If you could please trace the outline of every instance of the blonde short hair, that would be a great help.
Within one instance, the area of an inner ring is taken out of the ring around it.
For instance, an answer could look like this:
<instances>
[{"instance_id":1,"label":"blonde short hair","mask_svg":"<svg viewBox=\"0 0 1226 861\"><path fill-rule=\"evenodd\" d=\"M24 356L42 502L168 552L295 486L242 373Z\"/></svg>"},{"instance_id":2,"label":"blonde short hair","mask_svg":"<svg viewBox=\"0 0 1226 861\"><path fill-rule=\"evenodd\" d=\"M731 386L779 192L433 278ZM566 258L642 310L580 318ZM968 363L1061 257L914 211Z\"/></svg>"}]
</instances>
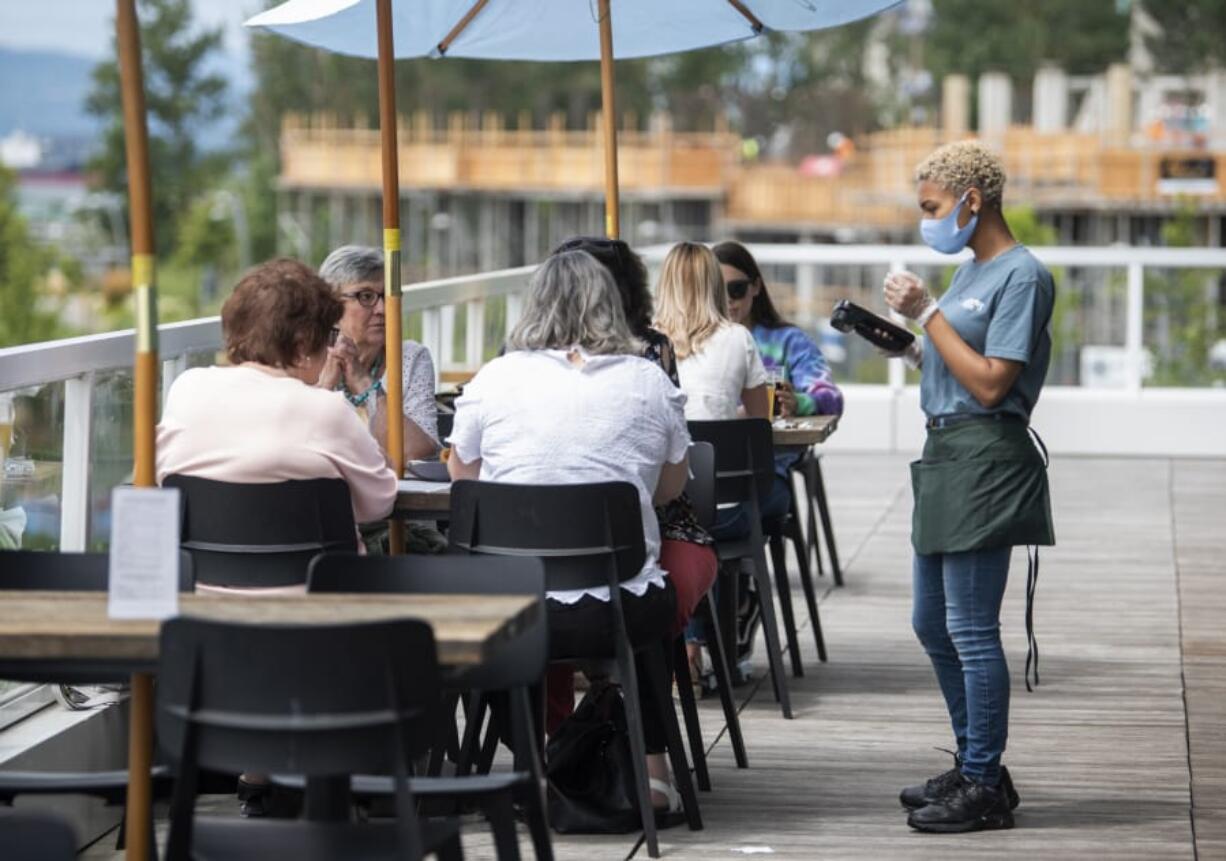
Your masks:
<instances>
[{"instance_id":1,"label":"blonde short hair","mask_svg":"<svg viewBox=\"0 0 1226 861\"><path fill-rule=\"evenodd\" d=\"M712 250L700 243L680 242L670 251L662 264L657 289L655 326L671 340L677 358L684 359L699 351L702 345L724 325L728 323L727 295L719 262Z\"/></svg>"},{"instance_id":2,"label":"blonde short hair","mask_svg":"<svg viewBox=\"0 0 1226 861\"><path fill-rule=\"evenodd\" d=\"M1001 206L1006 175L999 157L981 142L972 140L955 142L943 145L928 156L916 167L915 182L932 181L960 198L971 187L979 190L986 204Z\"/></svg>"}]
</instances>

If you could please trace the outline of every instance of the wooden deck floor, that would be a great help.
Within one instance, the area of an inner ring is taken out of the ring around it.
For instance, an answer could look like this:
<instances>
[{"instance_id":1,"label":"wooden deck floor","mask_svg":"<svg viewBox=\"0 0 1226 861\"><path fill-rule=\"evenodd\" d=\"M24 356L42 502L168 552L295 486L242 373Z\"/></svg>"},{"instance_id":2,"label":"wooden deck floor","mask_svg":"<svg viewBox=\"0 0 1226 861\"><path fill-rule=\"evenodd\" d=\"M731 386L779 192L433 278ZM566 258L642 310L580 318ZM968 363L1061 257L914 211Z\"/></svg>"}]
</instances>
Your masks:
<instances>
[{"instance_id":1,"label":"wooden deck floor","mask_svg":"<svg viewBox=\"0 0 1226 861\"><path fill-rule=\"evenodd\" d=\"M827 456L826 473L848 585L835 591L826 579L821 607L831 662L818 666L810 631L801 632L807 676L790 682L797 719L782 721L766 684L741 689L750 770L736 770L715 702L702 703L714 792L700 795L706 829L662 832L662 850L667 859L712 859L759 855L788 859L897 858L1139 859L1226 858L1226 567L1226 462L1057 458L1051 468L1058 546L1044 552L1036 607L1043 685L1033 694L1023 688L1025 556L1016 552L1003 618L1007 652L1014 674L1010 743L1006 757L1022 799L1015 830L948 837L911 833L897 802L898 788L949 767L948 756L932 748L951 746L951 734L932 672L910 629L909 493L904 457ZM556 837L559 859L646 858L645 849L632 837ZM466 858L492 858L492 848L479 822L465 827Z\"/></svg>"}]
</instances>

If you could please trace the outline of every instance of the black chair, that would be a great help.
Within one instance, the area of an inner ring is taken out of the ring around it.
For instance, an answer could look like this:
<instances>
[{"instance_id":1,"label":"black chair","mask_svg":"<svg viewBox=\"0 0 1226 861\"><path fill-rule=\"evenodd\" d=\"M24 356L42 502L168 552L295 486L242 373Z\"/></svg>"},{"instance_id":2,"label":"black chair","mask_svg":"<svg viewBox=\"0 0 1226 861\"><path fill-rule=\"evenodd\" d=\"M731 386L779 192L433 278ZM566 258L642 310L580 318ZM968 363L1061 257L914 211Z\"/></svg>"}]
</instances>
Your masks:
<instances>
[{"instance_id":1,"label":"black chair","mask_svg":"<svg viewBox=\"0 0 1226 861\"><path fill-rule=\"evenodd\" d=\"M177 474L166 477L162 486L180 488L182 498L181 546L192 554L197 584L242 588L276 587L305 584L309 562L320 552L353 552L357 540L348 485L341 479L315 479L256 484L224 482Z\"/></svg>"},{"instance_id":2,"label":"black chair","mask_svg":"<svg viewBox=\"0 0 1226 861\"><path fill-rule=\"evenodd\" d=\"M712 443L716 458L716 500L718 504L744 504L751 532L745 539L717 542L721 571L719 603L725 643L735 642L735 616L739 586L737 573L743 563L748 563L758 594L769 665L774 692L785 718L792 719L790 696L783 667L781 642L773 605L770 573L767 567L760 501L769 493L774 480L774 458L770 423L764 419L738 419L721 421L692 421L688 423L692 440Z\"/></svg>"},{"instance_id":3,"label":"black chair","mask_svg":"<svg viewBox=\"0 0 1226 861\"><path fill-rule=\"evenodd\" d=\"M76 836L70 824L62 819L45 813L29 811L2 811L0 815L0 843L5 861L73 861L76 857Z\"/></svg>"},{"instance_id":4,"label":"black chair","mask_svg":"<svg viewBox=\"0 0 1226 861\"><path fill-rule=\"evenodd\" d=\"M453 822L423 822L418 819L407 777L414 759L433 745L442 687L430 625L413 619L348 625L246 625L179 617L163 623L160 638L156 722L160 748L175 762L176 778L166 856L169 861L270 857L325 859L388 857L417 859L434 852L442 859L461 859L458 826ZM196 817L194 809L200 769L306 775L308 821ZM318 809L348 811L348 777L360 773L396 775L397 818L392 824L360 824L319 816Z\"/></svg>"},{"instance_id":5,"label":"black chair","mask_svg":"<svg viewBox=\"0 0 1226 861\"><path fill-rule=\"evenodd\" d=\"M815 511L820 518L821 527L826 539L826 544L835 585L840 587L845 584L839 558L831 518L829 504L820 463L821 454L810 448L793 468L801 473L808 499L808 519L807 544L816 561L819 577L824 575L819 536Z\"/></svg>"},{"instance_id":6,"label":"black chair","mask_svg":"<svg viewBox=\"0 0 1226 861\"><path fill-rule=\"evenodd\" d=\"M810 570L808 548L801 528L797 498L789 469L788 474L789 510L781 515L764 519L763 529L768 541L776 587L778 592L793 673L795 677L803 677L803 666L800 654L799 639L792 602L791 586L787 566L785 541L791 540L796 555L798 570L820 661L827 662L827 654L821 627L815 589Z\"/></svg>"},{"instance_id":7,"label":"black chair","mask_svg":"<svg viewBox=\"0 0 1226 861\"><path fill-rule=\"evenodd\" d=\"M740 768L748 768L748 763L725 649L712 594L709 590L696 607L695 615L703 621L708 634L707 646L711 656L715 679L736 764ZM689 477L686 492L696 519L701 526L708 529L714 521L716 509L715 451L711 443L697 442L689 447ZM698 786L703 791L710 791L710 781L683 635L675 643L678 690L678 697L681 704Z\"/></svg>"},{"instance_id":8,"label":"black chair","mask_svg":"<svg viewBox=\"0 0 1226 861\"><path fill-rule=\"evenodd\" d=\"M533 556L543 559L549 591L608 587L615 636L609 646L613 654L571 655L558 660L598 665L621 683L636 782L639 809L649 856L659 858L659 848L646 771L646 754L635 663L636 653L642 654L666 736L668 753L691 830L701 829L702 823L672 699L664 649L670 646L667 636L635 648L628 638L619 584L638 575L646 558L638 491L627 482L546 486L460 481L452 487L450 540L453 547L470 553L505 556Z\"/></svg>"},{"instance_id":9,"label":"black chair","mask_svg":"<svg viewBox=\"0 0 1226 861\"><path fill-rule=\"evenodd\" d=\"M503 801L516 796L523 801L538 860L553 857L544 799L545 782L537 738L537 719L534 715L532 689L540 685L548 657L548 630L543 604L534 624L500 647L490 659L444 680L452 691L470 691L463 749L472 750L478 739L490 692L503 692L508 703L510 745L514 753L513 772L452 780L414 778L409 784L418 799L477 799L487 811L498 845L499 858L518 857L514 817ZM396 557L375 557L352 555L321 555L311 563L307 586L309 592L507 595L532 595L544 601L546 571L538 559L463 555ZM393 789L387 778L356 777L352 784L357 795L388 795ZM452 696L445 724L453 717L456 697ZM499 732L491 720L490 735L496 745ZM430 771L437 773L442 756ZM444 747L436 744L436 755Z\"/></svg>"},{"instance_id":10,"label":"black chair","mask_svg":"<svg viewBox=\"0 0 1226 861\"><path fill-rule=\"evenodd\" d=\"M106 553L63 553L17 550L0 553L0 590L91 591L107 591L109 558ZM0 770L0 805L11 806L17 796L28 795L79 794L102 799L108 805L123 805L126 801L128 774L126 769L90 772L40 772ZM37 672L28 679L36 681L63 684L127 681L122 677L97 677L91 673L71 678ZM194 587L192 561L188 553L180 551L179 586L181 592L191 592ZM151 770L156 791L166 792L170 781L169 768L158 764ZM121 827L118 844L122 849L124 835Z\"/></svg>"}]
</instances>

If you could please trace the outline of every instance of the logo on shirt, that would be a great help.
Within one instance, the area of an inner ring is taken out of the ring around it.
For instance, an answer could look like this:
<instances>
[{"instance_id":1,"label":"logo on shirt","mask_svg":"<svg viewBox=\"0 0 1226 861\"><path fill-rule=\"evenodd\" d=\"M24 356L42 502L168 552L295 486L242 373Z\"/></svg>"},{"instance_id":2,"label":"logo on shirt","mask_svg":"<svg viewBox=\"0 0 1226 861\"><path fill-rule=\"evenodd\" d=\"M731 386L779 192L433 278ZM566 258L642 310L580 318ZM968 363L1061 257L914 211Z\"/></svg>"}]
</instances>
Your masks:
<instances>
[{"instance_id":1,"label":"logo on shirt","mask_svg":"<svg viewBox=\"0 0 1226 861\"><path fill-rule=\"evenodd\" d=\"M961 302L961 306L966 310L973 313L979 313L983 311L985 307L983 302L976 298L968 297Z\"/></svg>"}]
</instances>

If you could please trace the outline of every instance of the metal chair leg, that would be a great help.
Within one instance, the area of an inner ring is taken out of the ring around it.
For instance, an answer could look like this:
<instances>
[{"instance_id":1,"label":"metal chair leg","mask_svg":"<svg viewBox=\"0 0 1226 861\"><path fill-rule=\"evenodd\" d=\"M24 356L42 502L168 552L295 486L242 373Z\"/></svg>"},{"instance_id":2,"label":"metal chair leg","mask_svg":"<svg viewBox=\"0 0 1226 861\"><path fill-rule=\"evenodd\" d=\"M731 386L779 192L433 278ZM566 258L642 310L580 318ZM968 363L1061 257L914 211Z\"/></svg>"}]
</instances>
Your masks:
<instances>
[{"instance_id":1,"label":"metal chair leg","mask_svg":"<svg viewBox=\"0 0 1226 861\"><path fill-rule=\"evenodd\" d=\"M818 509L830 559L833 576L837 586L844 586L843 575L839 560L824 481L819 458L816 455L813 459L813 468L815 477L814 494L817 501Z\"/></svg>"},{"instance_id":2,"label":"metal chair leg","mask_svg":"<svg viewBox=\"0 0 1226 861\"><path fill-rule=\"evenodd\" d=\"M666 649L669 644L662 641L659 645L648 648L644 663L654 695L656 709L665 729L667 749L677 790L681 797L690 830L701 830L703 826L696 793L672 700L670 686L671 680L666 670Z\"/></svg>"},{"instance_id":3,"label":"metal chair leg","mask_svg":"<svg viewBox=\"0 0 1226 861\"><path fill-rule=\"evenodd\" d=\"M793 675L798 678L803 677L803 666L801 661L797 630L791 597L791 591L786 562L786 551L783 535L772 535L769 540L776 590L778 594L783 617L784 629L787 640Z\"/></svg>"},{"instance_id":4,"label":"metal chair leg","mask_svg":"<svg viewBox=\"0 0 1226 861\"><path fill-rule=\"evenodd\" d=\"M710 791L711 787L700 723L693 690L693 680L690 672L688 657L683 636L679 636L671 643L674 654L674 675L687 733L691 758L693 762L696 781L699 789L703 791Z\"/></svg>"},{"instance_id":5,"label":"metal chair leg","mask_svg":"<svg viewBox=\"0 0 1226 861\"><path fill-rule=\"evenodd\" d=\"M719 626L716 622L716 610L714 600L709 592L698 605L698 613L703 620L707 631L707 647L710 654L726 724L736 763L738 768L749 768L736 705L723 637Z\"/></svg>"}]
</instances>

